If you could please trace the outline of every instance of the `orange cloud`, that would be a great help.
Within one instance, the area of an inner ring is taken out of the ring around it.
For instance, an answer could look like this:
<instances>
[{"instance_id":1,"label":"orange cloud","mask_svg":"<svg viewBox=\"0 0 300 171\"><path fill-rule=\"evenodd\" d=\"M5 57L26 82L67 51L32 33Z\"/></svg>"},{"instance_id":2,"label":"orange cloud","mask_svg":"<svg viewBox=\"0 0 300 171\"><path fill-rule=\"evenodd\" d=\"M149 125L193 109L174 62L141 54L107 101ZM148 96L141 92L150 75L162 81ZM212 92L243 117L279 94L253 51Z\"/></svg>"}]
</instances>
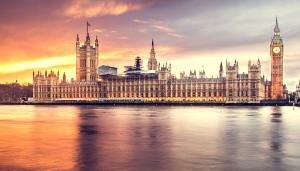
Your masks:
<instances>
[{"instance_id":1,"label":"orange cloud","mask_svg":"<svg viewBox=\"0 0 300 171\"><path fill-rule=\"evenodd\" d=\"M68 55L70 56L53 57L49 58L45 58L37 60L23 62L19 62L6 64L1 66L0 70L0 74L5 74L9 73L18 72L35 69L44 68L50 68L54 66L57 66L62 64L67 65L75 65L75 59L74 55Z\"/></svg>"},{"instance_id":2,"label":"orange cloud","mask_svg":"<svg viewBox=\"0 0 300 171\"><path fill-rule=\"evenodd\" d=\"M73 1L73 3L65 9L64 13L66 16L75 17L73 18L88 17L100 16L111 15L120 15L130 11L134 11L142 9L145 5L135 3L123 2L119 2L112 0L93 1L89 0L75 0L77 1Z\"/></svg>"},{"instance_id":3,"label":"orange cloud","mask_svg":"<svg viewBox=\"0 0 300 171\"><path fill-rule=\"evenodd\" d=\"M6 73L4 74L0 73L0 83L8 83L15 82L16 80L20 83L32 83L32 76L33 68L25 70ZM41 66L38 68L34 68L35 73L37 74L38 70L43 73L44 73L45 70L48 70L48 74L52 69L55 73L59 70L60 74L60 78L65 71L67 78L69 81L72 77L75 78L75 66L73 65L56 65L58 66L53 66L47 67Z\"/></svg>"}]
</instances>

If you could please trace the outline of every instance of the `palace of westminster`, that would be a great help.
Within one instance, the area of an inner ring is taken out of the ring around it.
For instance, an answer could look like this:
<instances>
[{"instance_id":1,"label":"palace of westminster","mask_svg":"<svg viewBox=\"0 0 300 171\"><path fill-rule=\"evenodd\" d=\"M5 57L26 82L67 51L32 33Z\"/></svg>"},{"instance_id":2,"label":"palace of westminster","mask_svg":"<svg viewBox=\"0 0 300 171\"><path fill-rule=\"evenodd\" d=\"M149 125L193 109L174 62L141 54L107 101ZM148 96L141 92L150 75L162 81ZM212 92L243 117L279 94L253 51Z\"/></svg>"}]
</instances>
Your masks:
<instances>
[{"instance_id":1,"label":"palace of westminster","mask_svg":"<svg viewBox=\"0 0 300 171\"><path fill-rule=\"evenodd\" d=\"M159 101L180 101L233 103L258 103L269 100L280 100L286 98L287 93L283 84L283 44L276 17L276 22L272 39L270 45L271 69L271 81L267 81L261 74L261 64L259 60L252 62L248 61L248 73L239 73L239 64L236 60L232 63L226 61L226 64L220 64L218 77L212 78L206 77L204 69L197 74L195 70L186 75L183 71L178 78L171 73L171 64L161 64L157 62L153 39L148 64L148 70L143 70L142 65L141 58L137 57L133 66L126 66L124 74L120 75L117 74L117 68L104 65L98 67L99 47L97 36L93 47L88 30L89 25L87 22L87 34L84 44L80 45L79 37L77 34L76 45L76 80L72 79L68 82L64 73L61 80L59 72L41 73L42 72L33 73L33 100L37 102L76 101L126 100Z\"/></svg>"}]
</instances>

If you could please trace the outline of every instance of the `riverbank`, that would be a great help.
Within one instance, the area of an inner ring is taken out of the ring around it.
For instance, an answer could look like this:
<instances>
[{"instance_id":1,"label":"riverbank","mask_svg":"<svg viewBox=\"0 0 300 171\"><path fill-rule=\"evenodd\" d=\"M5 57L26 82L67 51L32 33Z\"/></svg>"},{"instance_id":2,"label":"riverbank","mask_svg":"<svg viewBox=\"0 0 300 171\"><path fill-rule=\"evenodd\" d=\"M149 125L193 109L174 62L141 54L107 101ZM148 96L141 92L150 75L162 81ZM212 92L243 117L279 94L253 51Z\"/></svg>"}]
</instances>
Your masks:
<instances>
[{"instance_id":1,"label":"riverbank","mask_svg":"<svg viewBox=\"0 0 300 171\"><path fill-rule=\"evenodd\" d=\"M142 101L129 101L131 102L125 101L107 101L103 102L97 101L67 101L61 102L62 101L58 102L4 102L0 103L0 105L146 105L159 106L164 105L185 106L293 106L293 103L285 102L287 101L272 101L257 103L233 103L213 102L203 102L183 101L179 102L161 101L152 102ZM295 106L300 106L300 104L295 104Z\"/></svg>"}]
</instances>

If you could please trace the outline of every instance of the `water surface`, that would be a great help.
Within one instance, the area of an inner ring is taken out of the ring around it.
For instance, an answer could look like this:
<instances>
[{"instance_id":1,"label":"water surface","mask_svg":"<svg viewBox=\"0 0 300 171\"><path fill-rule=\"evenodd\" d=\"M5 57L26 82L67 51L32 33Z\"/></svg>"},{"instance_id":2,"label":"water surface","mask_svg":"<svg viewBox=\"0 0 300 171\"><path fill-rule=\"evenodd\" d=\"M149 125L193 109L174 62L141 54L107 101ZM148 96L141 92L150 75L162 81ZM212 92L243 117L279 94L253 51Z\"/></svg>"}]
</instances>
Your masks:
<instances>
[{"instance_id":1,"label":"water surface","mask_svg":"<svg viewBox=\"0 0 300 171\"><path fill-rule=\"evenodd\" d=\"M235 107L171 106L99 106L0 106L0 170L140 170L246 170L300 170L300 108L286 107Z\"/></svg>"}]
</instances>

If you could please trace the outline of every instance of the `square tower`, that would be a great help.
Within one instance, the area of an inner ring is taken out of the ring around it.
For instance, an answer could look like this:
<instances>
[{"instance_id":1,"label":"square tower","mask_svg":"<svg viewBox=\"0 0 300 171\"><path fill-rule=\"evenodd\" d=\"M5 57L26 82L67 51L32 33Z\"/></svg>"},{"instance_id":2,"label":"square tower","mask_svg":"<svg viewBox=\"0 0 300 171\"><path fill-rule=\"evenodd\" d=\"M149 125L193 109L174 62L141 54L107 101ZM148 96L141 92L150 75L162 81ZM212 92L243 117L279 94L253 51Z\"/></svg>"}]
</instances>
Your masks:
<instances>
[{"instance_id":1,"label":"square tower","mask_svg":"<svg viewBox=\"0 0 300 171\"><path fill-rule=\"evenodd\" d=\"M81 46L80 47L79 37L77 34L76 45L76 80L79 81L96 81L98 77L97 75L98 59L98 50L99 46L97 37L96 36L95 42L95 46L93 47L90 42L90 38L88 30L88 29L90 25L87 21L87 34L86 39L83 45Z\"/></svg>"},{"instance_id":2,"label":"square tower","mask_svg":"<svg viewBox=\"0 0 300 171\"><path fill-rule=\"evenodd\" d=\"M273 37L270 46L271 66L271 96L272 100L279 100L283 98L283 49L283 43L282 39L280 35L280 30L278 24L277 17L276 20L276 25L275 25Z\"/></svg>"}]
</instances>

